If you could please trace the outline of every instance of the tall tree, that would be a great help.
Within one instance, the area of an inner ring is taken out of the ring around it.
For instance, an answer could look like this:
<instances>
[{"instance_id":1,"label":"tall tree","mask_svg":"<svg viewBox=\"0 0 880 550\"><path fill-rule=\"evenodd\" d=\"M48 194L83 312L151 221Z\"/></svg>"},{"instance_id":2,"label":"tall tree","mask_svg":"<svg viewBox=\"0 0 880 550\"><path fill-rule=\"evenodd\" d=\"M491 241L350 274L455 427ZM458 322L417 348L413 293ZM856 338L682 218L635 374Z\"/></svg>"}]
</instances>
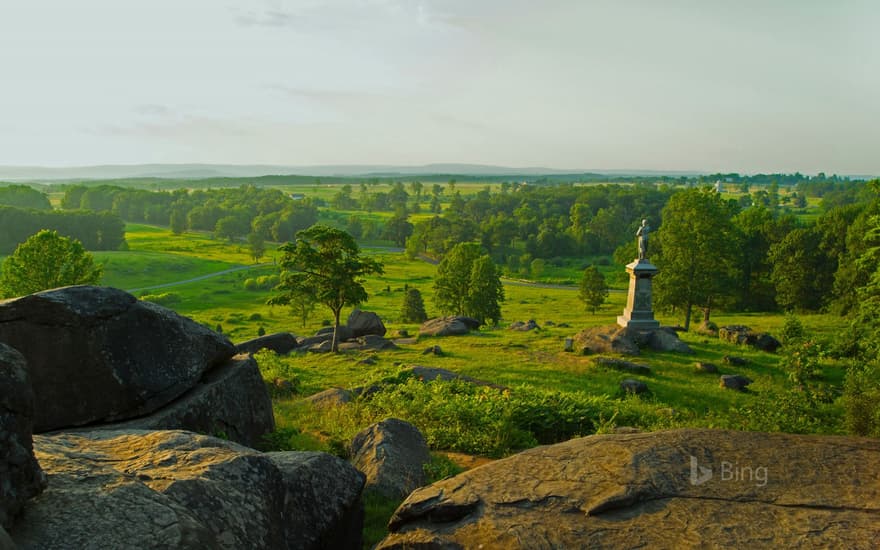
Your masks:
<instances>
[{"instance_id":1,"label":"tall tree","mask_svg":"<svg viewBox=\"0 0 880 550\"><path fill-rule=\"evenodd\" d=\"M334 333L331 350L338 351L338 335L341 309L346 306L355 306L367 300L368 296L363 284L365 275L384 273L382 264L370 258L362 257L358 245L352 236L344 231L318 224L297 233L295 242L289 242L279 248L284 253L279 264L281 268L280 282L276 289L281 292L267 302L273 305L290 303L301 293L311 293L317 302L329 308L334 316Z\"/></svg>"},{"instance_id":2,"label":"tall tree","mask_svg":"<svg viewBox=\"0 0 880 550\"><path fill-rule=\"evenodd\" d=\"M704 311L704 320L708 320L712 305L733 294L732 275L735 263L737 247L737 238L731 222L734 207L721 199L720 195L710 188L705 187L681 191L673 195L662 212L662 222L658 231L661 253L655 260L661 272L656 279L655 298L658 304L682 308L685 313L685 330L689 329L693 307L702 307Z\"/></svg>"},{"instance_id":3,"label":"tall tree","mask_svg":"<svg viewBox=\"0 0 880 550\"><path fill-rule=\"evenodd\" d=\"M419 323L424 322L427 318L427 314L425 308L423 299L420 291L414 288L409 288L406 292L401 312L401 321L406 322Z\"/></svg>"},{"instance_id":4,"label":"tall tree","mask_svg":"<svg viewBox=\"0 0 880 550\"><path fill-rule=\"evenodd\" d=\"M451 249L438 266L434 285L435 293L434 300L441 312L448 314L467 315L484 322L489 319L496 323L500 318L500 304L504 299L503 288L500 281L500 272L488 256L484 254L480 246L474 243L460 243Z\"/></svg>"},{"instance_id":5,"label":"tall tree","mask_svg":"<svg viewBox=\"0 0 880 550\"><path fill-rule=\"evenodd\" d=\"M248 242L248 250L254 262L258 262L262 258L265 253L265 244L263 236L260 233L254 232L249 233L247 238Z\"/></svg>"},{"instance_id":6,"label":"tall tree","mask_svg":"<svg viewBox=\"0 0 880 550\"><path fill-rule=\"evenodd\" d=\"M0 278L0 291L3 297L21 296L48 289L71 285L86 284L98 284L103 274L103 267L95 264L92 255L85 251L80 241L61 236L55 231L41 230L18 246L12 255L3 262Z\"/></svg>"},{"instance_id":7,"label":"tall tree","mask_svg":"<svg viewBox=\"0 0 880 550\"><path fill-rule=\"evenodd\" d=\"M594 315L597 309L604 303L610 293L603 274L594 266L589 266L584 271L580 284L579 298Z\"/></svg>"},{"instance_id":8,"label":"tall tree","mask_svg":"<svg viewBox=\"0 0 880 550\"><path fill-rule=\"evenodd\" d=\"M834 278L834 259L829 257L822 248L822 234L816 226L805 228L799 228L792 231L780 242L771 247L769 257L773 266L771 276L776 288L776 301L787 310L797 310L818 311L826 304L831 296Z\"/></svg>"}]
</instances>

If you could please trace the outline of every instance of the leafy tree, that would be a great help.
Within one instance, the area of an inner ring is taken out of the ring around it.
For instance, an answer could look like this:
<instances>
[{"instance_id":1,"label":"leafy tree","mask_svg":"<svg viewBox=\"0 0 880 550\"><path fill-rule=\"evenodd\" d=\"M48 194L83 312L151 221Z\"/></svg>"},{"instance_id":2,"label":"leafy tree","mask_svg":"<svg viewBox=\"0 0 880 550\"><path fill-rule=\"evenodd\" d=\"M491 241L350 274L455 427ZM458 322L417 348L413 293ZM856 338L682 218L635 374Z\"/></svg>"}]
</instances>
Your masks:
<instances>
[{"instance_id":1,"label":"leafy tree","mask_svg":"<svg viewBox=\"0 0 880 550\"><path fill-rule=\"evenodd\" d=\"M289 242L279 248L284 253L279 264L282 270L280 283L276 288L280 293L270 299L269 304L291 304L300 294L311 294L315 301L328 307L334 315L334 333L331 350L338 351L338 333L341 309L346 306L355 306L368 299L363 284L363 276L383 272L382 264L370 258L361 257L358 245L352 236L344 231L318 224L297 233L295 242Z\"/></svg>"},{"instance_id":2,"label":"leafy tree","mask_svg":"<svg viewBox=\"0 0 880 550\"><path fill-rule=\"evenodd\" d=\"M603 274L594 266L589 266L584 271L580 284L579 298L594 315L597 309L604 303L610 293Z\"/></svg>"},{"instance_id":3,"label":"leafy tree","mask_svg":"<svg viewBox=\"0 0 880 550\"><path fill-rule=\"evenodd\" d=\"M427 314L425 308L423 299L420 291L414 288L409 288L405 295L401 313L401 318L402 322L420 323L427 320Z\"/></svg>"},{"instance_id":4,"label":"leafy tree","mask_svg":"<svg viewBox=\"0 0 880 550\"><path fill-rule=\"evenodd\" d=\"M497 322L500 318L500 303L504 298L499 271L487 254L483 254L481 247L474 243L459 243L452 248L439 264L434 284L435 294L435 302L439 310L444 313L471 316L483 322L487 319Z\"/></svg>"},{"instance_id":5,"label":"leafy tree","mask_svg":"<svg viewBox=\"0 0 880 550\"><path fill-rule=\"evenodd\" d=\"M769 257L773 266L771 277L776 289L776 301L787 310L818 311L825 305L832 292L835 261L827 256L821 246L822 235L816 227L794 229L780 242L770 248Z\"/></svg>"},{"instance_id":6,"label":"leafy tree","mask_svg":"<svg viewBox=\"0 0 880 550\"><path fill-rule=\"evenodd\" d=\"M51 210L52 208L48 197L43 193L26 185L9 185L0 187L0 204L23 208L27 208L43 210Z\"/></svg>"},{"instance_id":7,"label":"leafy tree","mask_svg":"<svg viewBox=\"0 0 880 550\"><path fill-rule=\"evenodd\" d=\"M248 233L248 250L254 262L258 262L265 254L265 244L263 236L261 234L254 232Z\"/></svg>"},{"instance_id":8,"label":"leafy tree","mask_svg":"<svg viewBox=\"0 0 880 550\"><path fill-rule=\"evenodd\" d=\"M655 298L659 304L683 308L685 315L685 330L689 329L693 306L704 308L704 320L708 320L710 309L714 303L732 294L732 276L737 248L737 240L731 221L732 207L710 188L705 187L685 190L673 195L662 212L662 223L658 231L661 253L655 260L661 272L656 279Z\"/></svg>"},{"instance_id":9,"label":"leafy tree","mask_svg":"<svg viewBox=\"0 0 880 550\"><path fill-rule=\"evenodd\" d=\"M4 297L21 296L48 289L77 284L97 284L102 277L103 267L95 264L92 255L85 251L80 241L61 236L56 231L41 230L16 248L13 254L4 261L0 275L0 291Z\"/></svg>"}]
</instances>

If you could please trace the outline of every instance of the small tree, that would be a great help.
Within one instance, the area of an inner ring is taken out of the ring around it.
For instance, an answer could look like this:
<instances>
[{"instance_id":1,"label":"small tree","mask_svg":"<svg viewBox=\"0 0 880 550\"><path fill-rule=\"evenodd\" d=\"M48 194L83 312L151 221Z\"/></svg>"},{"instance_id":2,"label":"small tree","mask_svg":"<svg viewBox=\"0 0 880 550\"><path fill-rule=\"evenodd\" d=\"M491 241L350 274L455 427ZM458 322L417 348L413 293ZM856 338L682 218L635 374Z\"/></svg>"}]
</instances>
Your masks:
<instances>
[{"instance_id":1,"label":"small tree","mask_svg":"<svg viewBox=\"0 0 880 550\"><path fill-rule=\"evenodd\" d=\"M458 243L439 263L434 285L435 291L435 302L440 311L447 314L465 315L473 317L482 322L489 319L496 323L500 318L500 304L504 299L499 270L487 255L482 253L480 246L474 243Z\"/></svg>"},{"instance_id":2,"label":"small tree","mask_svg":"<svg viewBox=\"0 0 880 550\"><path fill-rule=\"evenodd\" d=\"M255 231L248 234L248 249L251 256L255 263L259 261L265 253L265 244L263 236Z\"/></svg>"},{"instance_id":3,"label":"small tree","mask_svg":"<svg viewBox=\"0 0 880 550\"><path fill-rule=\"evenodd\" d=\"M425 308L423 299L420 291L414 288L409 288L405 295L401 313L401 318L402 322L420 323L427 320L427 314Z\"/></svg>"},{"instance_id":4,"label":"small tree","mask_svg":"<svg viewBox=\"0 0 880 550\"><path fill-rule=\"evenodd\" d=\"M103 267L94 263L93 256L86 251L80 241L58 235L57 232L44 229L33 235L17 247L15 251L3 263L0 278L0 293L4 297L21 296L49 289L65 286L83 284L98 284L103 274Z\"/></svg>"},{"instance_id":5,"label":"small tree","mask_svg":"<svg viewBox=\"0 0 880 550\"><path fill-rule=\"evenodd\" d=\"M589 266L584 271L580 284L579 298L594 315L597 309L605 302L609 294L609 290L604 275L594 266Z\"/></svg>"},{"instance_id":6,"label":"small tree","mask_svg":"<svg viewBox=\"0 0 880 550\"><path fill-rule=\"evenodd\" d=\"M279 264L281 268L280 282L276 288L280 293L267 302L272 305L289 304L303 293L314 296L315 301L328 307L334 314L334 332L331 351L338 352L338 331L340 324L340 314L343 307L357 305L366 300L368 296L363 286L363 276L383 272L382 264L370 258L362 257L358 246L353 237L344 231L319 224L297 233L295 242L289 242L279 248L284 253Z\"/></svg>"}]
</instances>

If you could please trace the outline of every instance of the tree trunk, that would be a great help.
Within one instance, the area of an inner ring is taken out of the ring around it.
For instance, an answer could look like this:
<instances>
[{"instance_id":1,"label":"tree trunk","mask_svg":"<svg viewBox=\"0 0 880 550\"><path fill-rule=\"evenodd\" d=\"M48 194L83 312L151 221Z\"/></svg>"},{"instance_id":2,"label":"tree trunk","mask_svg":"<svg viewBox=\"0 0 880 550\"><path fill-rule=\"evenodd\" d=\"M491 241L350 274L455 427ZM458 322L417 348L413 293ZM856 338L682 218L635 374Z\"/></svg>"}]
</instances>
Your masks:
<instances>
[{"instance_id":1,"label":"tree trunk","mask_svg":"<svg viewBox=\"0 0 880 550\"><path fill-rule=\"evenodd\" d=\"M335 321L332 341L331 350L334 353L338 352L338 331L340 324L340 317L341 309L337 309L339 310L334 310L334 315Z\"/></svg>"},{"instance_id":2,"label":"tree trunk","mask_svg":"<svg viewBox=\"0 0 880 550\"><path fill-rule=\"evenodd\" d=\"M688 332L691 319L692 311L692 305L693 304L689 303L686 306L686 313L684 329L685 332Z\"/></svg>"},{"instance_id":3,"label":"tree trunk","mask_svg":"<svg viewBox=\"0 0 880 550\"><path fill-rule=\"evenodd\" d=\"M711 298L710 296L707 300L706 306L703 309L703 321L702 321L704 325L708 323L710 319L711 305Z\"/></svg>"}]
</instances>

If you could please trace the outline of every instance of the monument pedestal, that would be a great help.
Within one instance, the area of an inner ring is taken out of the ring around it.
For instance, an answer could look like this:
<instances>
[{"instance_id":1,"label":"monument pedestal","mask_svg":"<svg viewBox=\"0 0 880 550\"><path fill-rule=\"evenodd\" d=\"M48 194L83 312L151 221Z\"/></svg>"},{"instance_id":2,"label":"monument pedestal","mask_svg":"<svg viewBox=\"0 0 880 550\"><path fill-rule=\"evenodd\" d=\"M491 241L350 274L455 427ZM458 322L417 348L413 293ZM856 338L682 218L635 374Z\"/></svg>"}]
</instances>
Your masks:
<instances>
[{"instance_id":1,"label":"monument pedestal","mask_svg":"<svg viewBox=\"0 0 880 550\"><path fill-rule=\"evenodd\" d=\"M618 316L617 323L622 327L640 330L651 330L659 328L660 324L654 317L652 306L652 278L660 271L646 259L634 260L625 267L630 276L630 281L626 308L622 315Z\"/></svg>"}]
</instances>

